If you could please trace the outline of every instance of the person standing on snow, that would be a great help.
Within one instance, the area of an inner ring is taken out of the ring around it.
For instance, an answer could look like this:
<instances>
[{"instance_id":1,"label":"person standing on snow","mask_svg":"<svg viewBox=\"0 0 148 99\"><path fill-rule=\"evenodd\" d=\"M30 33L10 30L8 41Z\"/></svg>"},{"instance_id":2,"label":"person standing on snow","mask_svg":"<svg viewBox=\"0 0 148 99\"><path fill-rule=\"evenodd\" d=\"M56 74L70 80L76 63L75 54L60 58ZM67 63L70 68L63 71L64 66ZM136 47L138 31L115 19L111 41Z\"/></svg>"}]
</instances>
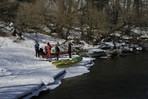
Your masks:
<instances>
[{"instance_id":1,"label":"person standing on snow","mask_svg":"<svg viewBox=\"0 0 148 99\"><path fill-rule=\"evenodd\" d=\"M72 58L71 53L71 45L73 44L69 43L68 46L68 50L69 58Z\"/></svg>"},{"instance_id":2,"label":"person standing on snow","mask_svg":"<svg viewBox=\"0 0 148 99\"><path fill-rule=\"evenodd\" d=\"M36 40L35 46L34 44L35 52L36 57L39 57L39 44Z\"/></svg>"},{"instance_id":3,"label":"person standing on snow","mask_svg":"<svg viewBox=\"0 0 148 99\"><path fill-rule=\"evenodd\" d=\"M45 46L46 54L46 58L51 58L51 49L52 47L48 41L46 48Z\"/></svg>"},{"instance_id":4,"label":"person standing on snow","mask_svg":"<svg viewBox=\"0 0 148 99\"><path fill-rule=\"evenodd\" d=\"M58 46L59 46L59 43L57 43L55 47L55 56L57 59L56 60L60 59L59 58L60 50Z\"/></svg>"}]
</instances>

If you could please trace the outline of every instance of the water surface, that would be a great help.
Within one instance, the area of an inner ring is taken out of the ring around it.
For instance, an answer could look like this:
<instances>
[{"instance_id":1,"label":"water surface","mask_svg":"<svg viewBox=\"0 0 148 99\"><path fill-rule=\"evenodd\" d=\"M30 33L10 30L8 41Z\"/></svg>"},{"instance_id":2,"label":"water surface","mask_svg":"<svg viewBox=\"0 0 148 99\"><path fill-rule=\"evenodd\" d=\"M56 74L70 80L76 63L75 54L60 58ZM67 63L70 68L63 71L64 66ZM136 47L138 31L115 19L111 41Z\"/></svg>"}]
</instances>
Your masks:
<instances>
[{"instance_id":1,"label":"water surface","mask_svg":"<svg viewBox=\"0 0 148 99\"><path fill-rule=\"evenodd\" d=\"M119 57L111 59L97 59L94 66L90 68L90 73L85 74L80 76L70 78L63 80L61 85L55 89L51 91L42 92L38 97L31 98L34 99L148 99L148 52L141 52L143 53L135 54L131 54L125 57Z\"/></svg>"}]
</instances>

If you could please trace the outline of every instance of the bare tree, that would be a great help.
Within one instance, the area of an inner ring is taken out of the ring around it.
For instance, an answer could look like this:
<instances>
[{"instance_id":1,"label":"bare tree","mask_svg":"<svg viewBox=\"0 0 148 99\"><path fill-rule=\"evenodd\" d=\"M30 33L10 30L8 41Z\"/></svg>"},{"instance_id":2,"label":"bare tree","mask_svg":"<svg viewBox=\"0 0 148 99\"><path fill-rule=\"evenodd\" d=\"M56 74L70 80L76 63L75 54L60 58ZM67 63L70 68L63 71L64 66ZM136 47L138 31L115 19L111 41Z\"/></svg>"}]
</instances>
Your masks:
<instances>
[{"instance_id":1,"label":"bare tree","mask_svg":"<svg viewBox=\"0 0 148 99\"><path fill-rule=\"evenodd\" d=\"M44 3L45 2L41 0L37 0L39 1L35 2L35 4L33 3L26 3L20 6L18 10L16 20L16 24L22 26L32 28L40 24L43 24L45 20L44 19L44 14L43 16L44 12L43 14L45 8Z\"/></svg>"},{"instance_id":2,"label":"bare tree","mask_svg":"<svg viewBox=\"0 0 148 99\"><path fill-rule=\"evenodd\" d=\"M41 24L42 26L45 22L44 12L45 8L45 4L46 0L40 0L36 1L27 3L22 3L24 4L20 5L16 15L15 22L15 29L17 29L17 33L19 36L21 40L22 38L22 33L25 31L29 32L31 28L32 29L40 29L38 28Z\"/></svg>"},{"instance_id":3,"label":"bare tree","mask_svg":"<svg viewBox=\"0 0 148 99\"><path fill-rule=\"evenodd\" d=\"M69 35L71 34L71 30L73 29L73 25L74 27L77 23L77 17L75 16L77 16L76 12L77 14L76 9L77 8L76 5L77 5L75 1L69 0L59 0L61 1L57 1L57 9L56 9L53 11L55 16L52 20L56 27L57 27L57 31L59 36L66 39L67 40Z\"/></svg>"},{"instance_id":4,"label":"bare tree","mask_svg":"<svg viewBox=\"0 0 148 99\"><path fill-rule=\"evenodd\" d=\"M0 12L1 12L0 16L0 20L8 22L13 22L14 18L15 18L15 14L17 10L18 6L19 3L17 1L5 0L1 0L0 3Z\"/></svg>"}]
</instances>

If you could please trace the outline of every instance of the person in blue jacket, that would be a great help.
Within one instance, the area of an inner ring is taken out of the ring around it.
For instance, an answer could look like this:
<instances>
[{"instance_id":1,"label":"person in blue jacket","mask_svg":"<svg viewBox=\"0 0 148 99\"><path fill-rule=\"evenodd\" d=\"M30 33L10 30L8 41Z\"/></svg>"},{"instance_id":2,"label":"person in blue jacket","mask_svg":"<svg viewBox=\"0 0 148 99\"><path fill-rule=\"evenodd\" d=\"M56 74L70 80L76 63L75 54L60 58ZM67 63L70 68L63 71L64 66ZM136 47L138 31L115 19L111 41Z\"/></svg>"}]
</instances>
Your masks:
<instances>
[{"instance_id":1,"label":"person in blue jacket","mask_svg":"<svg viewBox=\"0 0 148 99\"><path fill-rule=\"evenodd\" d=\"M35 52L36 57L39 57L39 44L36 40L35 46L34 44Z\"/></svg>"}]
</instances>

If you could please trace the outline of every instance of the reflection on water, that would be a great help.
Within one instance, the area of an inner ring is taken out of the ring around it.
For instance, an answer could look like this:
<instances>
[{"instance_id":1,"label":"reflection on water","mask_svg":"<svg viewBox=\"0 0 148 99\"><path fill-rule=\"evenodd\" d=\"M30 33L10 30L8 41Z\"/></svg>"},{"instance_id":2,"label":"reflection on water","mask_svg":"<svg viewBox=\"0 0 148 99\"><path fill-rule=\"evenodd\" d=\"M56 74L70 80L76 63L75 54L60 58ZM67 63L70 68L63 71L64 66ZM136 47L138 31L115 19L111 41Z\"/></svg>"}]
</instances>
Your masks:
<instances>
[{"instance_id":1,"label":"reflection on water","mask_svg":"<svg viewBox=\"0 0 148 99\"><path fill-rule=\"evenodd\" d=\"M148 99L148 52L144 52L134 55L129 55L125 57L119 57L112 59L106 59L108 60L100 59L96 60L95 64L96 65L91 68L90 69L90 73L75 77L63 80L63 83L57 88L49 92L49 91L41 93L42 94L37 97L32 98L35 99Z\"/></svg>"}]
</instances>

